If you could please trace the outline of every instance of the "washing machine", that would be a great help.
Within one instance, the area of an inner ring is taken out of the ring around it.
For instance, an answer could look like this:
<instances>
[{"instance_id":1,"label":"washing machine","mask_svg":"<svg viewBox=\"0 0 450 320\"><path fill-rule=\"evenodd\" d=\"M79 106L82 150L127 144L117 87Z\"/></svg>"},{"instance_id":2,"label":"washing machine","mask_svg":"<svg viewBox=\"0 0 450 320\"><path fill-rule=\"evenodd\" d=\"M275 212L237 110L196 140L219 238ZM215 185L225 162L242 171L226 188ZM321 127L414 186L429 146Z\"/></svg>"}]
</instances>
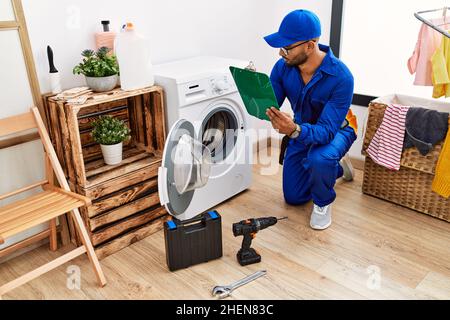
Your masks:
<instances>
[{"instance_id":1,"label":"washing machine","mask_svg":"<svg viewBox=\"0 0 450 320\"><path fill-rule=\"evenodd\" d=\"M166 125L169 130L162 169L159 174L160 199L171 214L180 220L187 220L205 212L211 208L249 188L252 182L253 144L253 137L250 118L245 108L229 70L230 66L245 68L250 62L216 57L202 56L154 66L155 83L165 89ZM174 152L179 156L183 154L195 162L195 157L189 157L195 153L208 161L207 172L191 163L174 169L173 162ZM195 180L199 181L201 188L187 186ZM181 177L178 183L173 179L174 171ZM208 183L202 183L202 176L207 176ZM192 139L184 141L186 147L190 143L190 147L183 148L183 139ZM196 152L192 146L195 144L200 147ZM209 151L207 157L202 157L205 150Z\"/></svg>"}]
</instances>

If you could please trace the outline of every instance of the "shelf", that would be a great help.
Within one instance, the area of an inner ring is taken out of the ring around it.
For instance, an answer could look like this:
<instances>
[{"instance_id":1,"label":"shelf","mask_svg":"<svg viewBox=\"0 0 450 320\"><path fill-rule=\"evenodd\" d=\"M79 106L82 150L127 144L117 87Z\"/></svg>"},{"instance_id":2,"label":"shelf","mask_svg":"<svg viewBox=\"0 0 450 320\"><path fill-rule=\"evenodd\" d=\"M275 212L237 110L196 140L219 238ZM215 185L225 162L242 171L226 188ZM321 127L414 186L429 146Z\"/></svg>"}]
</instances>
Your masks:
<instances>
[{"instance_id":1,"label":"shelf","mask_svg":"<svg viewBox=\"0 0 450 320\"><path fill-rule=\"evenodd\" d=\"M123 152L123 159L121 163L117 165L106 165L102 159L90 162L85 165L87 182L86 188L90 188L106 182L113 179L144 168L153 165L161 163L162 157L150 152L136 148L131 148Z\"/></svg>"},{"instance_id":2,"label":"shelf","mask_svg":"<svg viewBox=\"0 0 450 320\"><path fill-rule=\"evenodd\" d=\"M120 88L113 89L109 92L105 93L94 93L90 94L91 98L85 104L79 105L73 105L67 104L68 106L77 110L78 111L82 109L98 105L99 104L103 104L119 100L137 96L149 93L157 92L162 93L162 89L159 85L130 91L125 91Z\"/></svg>"}]
</instances>

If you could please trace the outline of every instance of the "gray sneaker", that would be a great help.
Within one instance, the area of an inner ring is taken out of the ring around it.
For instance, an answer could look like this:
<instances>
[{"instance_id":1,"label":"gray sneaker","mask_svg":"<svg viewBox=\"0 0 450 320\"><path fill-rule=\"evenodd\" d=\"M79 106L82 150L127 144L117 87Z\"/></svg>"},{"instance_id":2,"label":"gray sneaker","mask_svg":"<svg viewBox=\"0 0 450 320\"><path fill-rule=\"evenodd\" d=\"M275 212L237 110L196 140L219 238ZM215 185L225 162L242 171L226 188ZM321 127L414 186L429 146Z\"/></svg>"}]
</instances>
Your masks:
<instances>
[{"instance_id":1,"label":"gray sneaker","mask_svg":"<svg viewBox=\"0 0 450 320\"><path fill-rule=\"evenodd\" d=\"M349 181L349 182L354 180L354 170L350 159L347 153L340 161L340 165L342 166L343 170L343 177L342 177L345 181Z\"/></svg>"},{"instance_id":2,"label":"gray sneaker","mask_svg":"<svg viewBox=\"0 0 450 320\"><path fill-rule=\"evenodd\" d=\"M331 204L325 207L320 207L314 204L313 212L312 213L310 223L311 228L315 229L316 230L324 230L331 226L332 220L332 215Z\"/></svg>"}]
</instances>

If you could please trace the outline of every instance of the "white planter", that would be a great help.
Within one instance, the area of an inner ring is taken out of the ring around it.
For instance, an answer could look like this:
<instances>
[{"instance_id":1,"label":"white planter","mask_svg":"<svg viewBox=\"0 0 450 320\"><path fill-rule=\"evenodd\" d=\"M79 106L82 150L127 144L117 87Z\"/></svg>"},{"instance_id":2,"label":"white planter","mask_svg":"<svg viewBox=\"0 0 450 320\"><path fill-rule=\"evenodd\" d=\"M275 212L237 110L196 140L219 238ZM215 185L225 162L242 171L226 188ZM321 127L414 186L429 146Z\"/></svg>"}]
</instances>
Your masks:
<instances>
[{"instance_id":1,"label":"white planter","mask_svg":"<svg viewBox=\"0 0 450 320\"><path fill-rule=\"evenodd\" d=\"M101 145L100 144L103 155L105 163L109 165L116 165L121 163L122 159L122 147L123 143L121 141L121 143L113 145Z\"/></svg>"}]
</instances>

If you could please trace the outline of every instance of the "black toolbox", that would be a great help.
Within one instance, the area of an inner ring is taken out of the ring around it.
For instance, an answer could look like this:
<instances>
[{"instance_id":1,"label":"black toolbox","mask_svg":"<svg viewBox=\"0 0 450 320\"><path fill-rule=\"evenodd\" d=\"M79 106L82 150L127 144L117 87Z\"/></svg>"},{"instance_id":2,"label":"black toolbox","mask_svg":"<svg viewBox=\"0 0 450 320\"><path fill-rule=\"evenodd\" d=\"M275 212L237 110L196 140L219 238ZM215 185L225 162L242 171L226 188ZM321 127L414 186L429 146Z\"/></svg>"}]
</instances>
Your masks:
<instances>
[{"instance_id":1,"label":"black toolbox","mask_svg":"<svg viewBox=\"0 0 450 320\"><path fill-rule=\"evenodd\" d=\"M216 259L221 258L223 254L222 239L221 216L217 211L209 211L189 220L181 221L175 218L171 221L164 223L164 232L167 264L170 271L174 271Z\"/></svg>"}]
</instances>

